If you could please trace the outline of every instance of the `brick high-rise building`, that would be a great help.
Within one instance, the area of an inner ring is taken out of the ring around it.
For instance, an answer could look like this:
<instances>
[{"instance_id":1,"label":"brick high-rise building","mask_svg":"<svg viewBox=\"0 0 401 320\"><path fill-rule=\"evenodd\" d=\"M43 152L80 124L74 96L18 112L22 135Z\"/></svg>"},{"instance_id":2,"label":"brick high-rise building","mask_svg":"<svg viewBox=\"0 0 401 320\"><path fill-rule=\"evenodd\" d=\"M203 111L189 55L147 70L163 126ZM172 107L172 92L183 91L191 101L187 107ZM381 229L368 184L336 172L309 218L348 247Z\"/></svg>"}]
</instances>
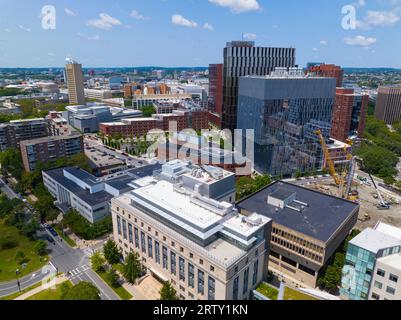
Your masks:
<instances>
[{"instance_id":1,"label":"brick high-rise building","mask_svg":"<svg viewBox=\"0 0 401 320\"><path fill-rule=\"evenodd\" d=\"M379 120L385 121L388 124L392 124L397 121L401 120L401 86L394 87L379 87L378 92L375 111L375 117Z\"/></svg>"},{"instance_id":2,"label":"brick high-rise building","mask_svg":"<svg viewBox=\"0 0 401 320\"><path fill-rule=\"evenodd\" d=\"M256 47L254 42L248 41L234 41L228 43L224 51L223 86L222 128L232 130L236 129L237 121L238 94L240 77L249 75L262 76L267 75L277 67L282 67L289 68L295 66L295 48L289 48Z\"/></svg>"},{"instance_id":3,"label":"brick high-rise building","mask_svg":"<svg viewBox=\"0 0 401 320\"><path fill-rule=\"evenodd\" d=\"M367 109L369 101L369 96L362 94L356 94L353 89L341 88L336 88L336 98L333 110L333 114L331 136L333 138L345 142L351 136L357 135L360 139L363 135L365 128Z\"/></svg>"},{"instance_id":4,"label":"brick high-rise building","mask_svg":"<svg viewBox=\"0 0 401 320\"><path fill-rule=\"evenodd\" d=\"M314 65L310 67L308 71L314 73L318 76L325 77L331 77L336 78L336 86L338 87L342 87L344 73L343 69L339 66L338 66L331 64L317 64L319 65Z\"/></svg>"},{"instance_id":5,"label":"brick high-rise building","mask_svg":"<svg viewBox=\"0 0 401 320\"><path fill-rule=\"evenodd\" d=\"M209 111L215 115L221 118L222 114L223 100L223 64L209 64L209 99L208 103Z\"/></svg>"},{"instance_id":6,"label":"brick high-rise building","mask_svg":"<svg viewBox=\"0 0 401 320\"><path fill-rule=\"evenodd\" d=\"M83 76L82 65L70 60L68 60L65 68L67 81L68 91L70 104L75 105L84 105L86 101L85 102L84 85Z\"/></svg>"}]
</instances>

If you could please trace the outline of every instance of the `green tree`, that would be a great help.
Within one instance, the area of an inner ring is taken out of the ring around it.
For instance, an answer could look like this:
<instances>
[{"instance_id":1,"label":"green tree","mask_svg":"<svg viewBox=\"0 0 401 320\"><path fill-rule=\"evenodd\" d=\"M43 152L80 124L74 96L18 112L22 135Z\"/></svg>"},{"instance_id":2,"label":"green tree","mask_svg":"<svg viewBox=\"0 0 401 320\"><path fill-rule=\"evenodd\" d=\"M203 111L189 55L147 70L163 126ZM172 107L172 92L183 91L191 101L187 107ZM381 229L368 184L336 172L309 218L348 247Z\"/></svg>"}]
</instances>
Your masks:
<instances>
[{"instance_id":1,"label":"green tree","mask_svg":"<svg viewBox=\"0 0 401 320\"><path fill-rule=\"evenodd\" d=\"M91 264L94 271L98 273L104 272L104 268L106 261L105 259L100 252L95 252L91 257Z\"/></svg>"},{"instance_id":2,"label":"green tree","mask_svg":"<svg viewBox=\"0 0 401 320\"><path fill-rule=\"evenodd\" d=\"M140 261L139 255L136 253L131 253L126 257L125 262L123 268L123 275L126 280L131 284L134 284L136 280L142 276L143 272L143 267Z\"/></svg>"},{"instance_id":3,"label":"green tree","mask_svg":"<svg viewBox=\"0 0 401 320\"><path fill-rule=\"evenodd\" d=\"M161 290L160 291L160 300L165 301L174 301L179 300L177 296L177 292L176 291L172 286L170 282L165 282Z\"/></svg>"},{"instance_id":4,"label":"green tree","mask_svg":"<svg viewBox=\"0 0 401 320\"><path fill-rule=\"evenodd\" d=\"M63 289L61 300L76 300L83 301L96 300L100 300L100 293L98 289L92 283L86 282L80 282L80 283L73 287L68 289L69 290Z\"/></svg>"},{"instance_id":5,"label":"green tree","mask_svg":"<svg viewBox=\"0 0 401 320\"><path fill-rule=\"evenodd\" d=\"M120 250L119 250L117 245L114 241L110 240L109 241L108 240L104 246L103 251L103 252L106 259L109 264L115 264L119 262L120 262L121 255Z\"/></svg>"},{"instance_id":6,"label":"green tree","mask_svg":"<svg viewBox=\"0 0 401 320\"><path fill-rule=\"evenodd\" d=\"M119 282L119 278L116 272L113 268L110 268L106 275L107 282L114 288L116 288L120 286Z\"/></svg>"},{"instance_id":7,"label":"green tree","mask_svg":"<svg viewBox=\"0 0 401 320\"><path fill-rule=\"evenodd\" d=\"M33 219L28 223L24 224L21 230L21 233L25 236L31 239L34 239L35 236L37 231L39 230L40 226L38 221L34 219Z\"/></svg>"},{"instance_id":8,"label":"green tree","mask_svg":"<svg viewBox=\"0 0 401 320\"><path fill-rule=\"evenodd\" d=\"M24 262L26 258L26 257L25 253L21 251L17 251L15 255L15 261L19 264L25 263Z\"/></svg>"},{"instance_id":9,"label":"green tree","mask_svg":"<svg viewBox=\"0 0 401 320\"><path fill-rule=\"evenodd\" d=\"M46 255L47 251L47 243L42 240L36 242L33 248L36 253L37 254L41 256L42 256Z\"/></svg>"}]
</instances>

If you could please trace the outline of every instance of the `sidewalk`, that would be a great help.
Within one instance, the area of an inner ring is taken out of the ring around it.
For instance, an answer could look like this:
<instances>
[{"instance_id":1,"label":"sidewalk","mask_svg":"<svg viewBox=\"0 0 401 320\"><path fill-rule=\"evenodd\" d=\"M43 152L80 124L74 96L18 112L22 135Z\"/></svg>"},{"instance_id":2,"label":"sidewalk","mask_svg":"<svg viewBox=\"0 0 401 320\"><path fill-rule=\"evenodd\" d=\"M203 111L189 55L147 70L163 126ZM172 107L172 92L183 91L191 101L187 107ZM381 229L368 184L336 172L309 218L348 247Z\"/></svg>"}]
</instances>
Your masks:
<instances>
[{"instance_id":1,"label":"sidewalk","mask_svg":"<svg viewBox=\"0 0 401 320\"><path fill-rule=\"evenodd\" d=\"M20 296L14 299L15 300L25 300L36 294L45 290L49 289L48 286L44 285L42 285L38 287L28 292L27 292ZM56 277L54 285L58 285L66 281L68 281L68 280L64 275L62 276Z\"/></svg>"}]
</instances>

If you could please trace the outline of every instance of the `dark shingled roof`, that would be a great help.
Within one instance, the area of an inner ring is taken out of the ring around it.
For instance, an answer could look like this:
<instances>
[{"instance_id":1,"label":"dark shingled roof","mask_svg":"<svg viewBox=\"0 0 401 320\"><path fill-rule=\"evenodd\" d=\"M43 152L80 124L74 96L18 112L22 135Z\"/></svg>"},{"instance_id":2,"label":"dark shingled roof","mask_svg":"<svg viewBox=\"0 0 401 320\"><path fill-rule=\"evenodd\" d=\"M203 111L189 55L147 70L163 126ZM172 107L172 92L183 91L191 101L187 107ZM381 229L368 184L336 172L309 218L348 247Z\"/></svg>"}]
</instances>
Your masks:
<instances>
[{"instance_id":1,"label":"dark shingled roof","mask_svg":"<svg viewBox=\"0 0 401 320\"><path fill-rule=\"evenodd\" d=\"M83 189L70 180L64 176L63 171L65 169L72 174L77 176L92 186L94 183L94 178L88 173L80 169L72 168L60 168L47 171L45 173L79 198L91 206L94 206L101 203L109 201L114 197L105 191L102 191L92 194L87 190Z\"/></svg>"},{"instance_id":2,"label":"dark shingled roof","mask_svg":"<svg viewBox=\"0 0 401 320\"><path fill-rule=\"evenodd\" d=\"M322 241L326 243L342 224L346 220L351 216L355 209L359 208L358 204L301 187L291 184L283 182L276 182L243 200L237 202L237 207L241 210L245 210L252 213L256 212L272 219L274 223L284 226L311 237ZM282 198L286 195L290 195L296 193L296 200L309 205L301 212L288 208L278 209L274 206L267 203L268 196L274 194L275 198Z\"/></svg>"}]
</instances>

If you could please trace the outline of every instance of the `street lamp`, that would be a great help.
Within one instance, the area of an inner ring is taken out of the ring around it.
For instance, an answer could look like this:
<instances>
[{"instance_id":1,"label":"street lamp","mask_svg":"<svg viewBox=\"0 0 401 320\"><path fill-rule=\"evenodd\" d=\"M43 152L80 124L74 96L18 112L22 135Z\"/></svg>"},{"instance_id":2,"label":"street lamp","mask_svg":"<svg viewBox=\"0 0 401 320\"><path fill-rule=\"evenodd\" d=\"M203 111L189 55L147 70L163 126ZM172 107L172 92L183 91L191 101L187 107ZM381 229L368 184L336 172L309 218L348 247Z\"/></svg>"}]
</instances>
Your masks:
<instances>
[{"instance_id":1,"label":"street lamp","mask_svg":"<svg viewBox=\"0 0 401 320\"><path fill-rule=\"evenodd\" d=\"M18 269L16 269L16 270L15 274L16 272L17 283L19 291L20 292L21 292L20 281L19 282L19 277L18 277L20 273L20 270Z\"/></svg>"}]
</instances>

